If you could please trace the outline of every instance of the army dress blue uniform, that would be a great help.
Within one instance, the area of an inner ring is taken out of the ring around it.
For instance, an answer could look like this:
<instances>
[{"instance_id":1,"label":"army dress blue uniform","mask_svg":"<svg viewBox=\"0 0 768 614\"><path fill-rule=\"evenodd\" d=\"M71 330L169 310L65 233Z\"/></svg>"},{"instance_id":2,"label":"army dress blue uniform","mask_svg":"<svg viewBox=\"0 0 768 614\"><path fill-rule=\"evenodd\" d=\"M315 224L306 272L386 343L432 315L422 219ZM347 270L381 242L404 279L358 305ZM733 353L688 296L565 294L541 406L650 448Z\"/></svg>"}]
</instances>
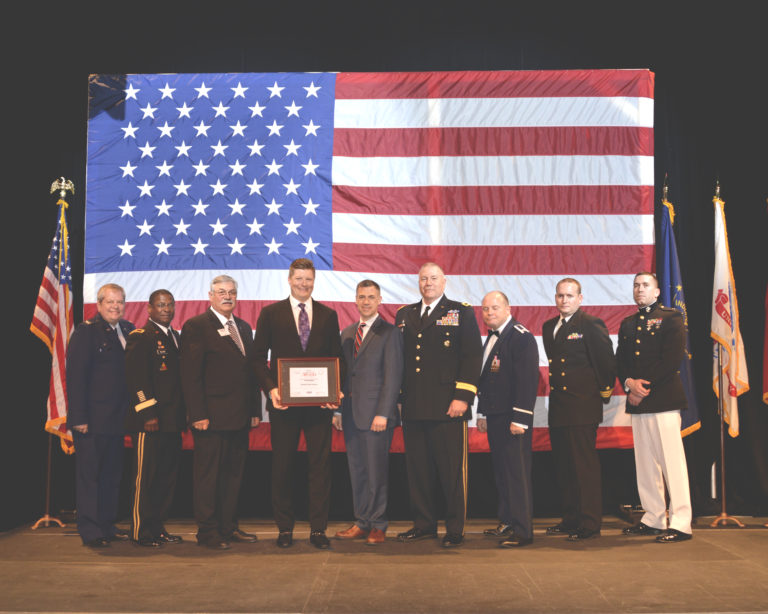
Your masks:
<instances>
[{"instance_id":1,"label":"army dress blue uniform","mask_svg":"<svg viewBox=\"0 0 768 614\"><path fill-rule=\"evenodd\" d=\"M446 530L448 534L463 535L466 512L467 482L467 422L470 418L481 367L482 349L477 321L471 305L451 300L443 296L426 319L421 321L421 302L401 307L396 314L396 324L403 336L404 358L404 372L401 396L406 462L414 527L427 533L435 533L437 526L435 491L438 483L442 489L446 503ZM446 414L453 399L468 402L469 408L462 416L453 418Z\"/></svg>"},{"instance_id":2,"label":"army dress blue uniform","mask_svg":"<svg viewBox=\"0 0 768 614\"><path fill-rule=\"evenodd\" d=\"M66 369L68 408L67 422L69 427L88 424L88 433L72 432L76 455L76 502L78 531L84 543L100 539L114 538L124 449L124 424L128 401L125 374L125 351L116 330L98 314L92 318L78 325L69 341ZM131 322L122 319L118 323L125 338L135 327Z\"/></svg>"},{"instance_id":3,"label":"army dress blue uniform","mask_svg":"<svg viewBox=\"0 0 768 614\"><path fill-rule=\"evenodd\" d=\"M178 333L171 328L166 331L149 319L144 327L135 330L128 336L126 350L126 376L131 403L126 418L126 430L132 434L134 445L134 494L131 512L131 536L135 541L156 539L166 533L164 525L173 500L182 447L181 432L186 428L186 416L180 376ZM158 431L146 431L145 423L155 418L158 422Z\"/></svg>"}]
</instances>

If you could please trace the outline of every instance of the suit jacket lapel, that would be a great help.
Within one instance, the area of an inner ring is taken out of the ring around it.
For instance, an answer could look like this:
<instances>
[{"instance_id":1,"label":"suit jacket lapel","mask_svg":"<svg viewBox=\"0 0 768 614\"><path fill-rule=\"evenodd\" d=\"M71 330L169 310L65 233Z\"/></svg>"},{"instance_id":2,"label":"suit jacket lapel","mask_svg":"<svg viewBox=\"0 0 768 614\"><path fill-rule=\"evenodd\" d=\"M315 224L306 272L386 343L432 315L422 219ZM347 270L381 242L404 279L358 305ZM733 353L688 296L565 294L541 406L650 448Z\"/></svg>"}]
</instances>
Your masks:
<instances>
[{"instance_id":1,"label":"suit jacket lapel","mask_svg":"<svg viewBox=\"0 0 768 614\"><path fill-rule=\"evenodd\" d=\"M357 360L368 346L370 341L379 334L379 330L381 323L381 317L380 314L371 326L369 330L366 334L358 351L357 357L354 358Z\"/></svg>"},{"instance_id":2,"label":"suit jacket lapel","mask_svg":"<svg viewBox=\"0 0 768 614\"><path fill-rule=\"evenodd\" d=\"M300 353L302 350L296 322L289 297L283 301L285 305L280 309L279 316L281 320L276 329L286 332L280 334L286 334ZM312 332L310 328L310 339L311 341ZM314 309L313 311L313 327L314 323Z\"/></svg>"},{"instance_id":3,"label":"suit jacket lapel","mask_svg":"<svg viewBox=\"0 0 768 614\"><path fill-rule=\"evenodd\" d=\"M216 332L228 346L240 356L243 357L243 355L236 343L229 334L223 335L218 331L222 329L227 330L216 315L210 309L208 312L209 320L216 330ZM235 321L236 325L237 327L237 321ZM239 326L238 331L239 333Z\"/></svg>"}]
</instances>

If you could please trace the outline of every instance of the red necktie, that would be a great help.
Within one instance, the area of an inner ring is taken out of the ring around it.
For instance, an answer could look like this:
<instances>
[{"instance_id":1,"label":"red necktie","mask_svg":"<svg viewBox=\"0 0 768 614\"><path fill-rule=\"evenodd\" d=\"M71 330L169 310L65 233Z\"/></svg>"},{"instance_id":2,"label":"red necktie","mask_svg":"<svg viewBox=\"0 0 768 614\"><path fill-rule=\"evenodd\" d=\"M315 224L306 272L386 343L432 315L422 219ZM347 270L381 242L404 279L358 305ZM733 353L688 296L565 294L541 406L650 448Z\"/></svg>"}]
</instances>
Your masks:
<instances>
[{"instance_id":1,"label":"red necktie","mask_svg":"<svg viewBox=\"0 0 768 614\"><path fill-rule=\"evenodd\" d=\"M357 329L354 344L354 357L358 356L357 355L363 339L363 328L367 325L364 323L360 323Z\"/></svg>"}]
</instances>

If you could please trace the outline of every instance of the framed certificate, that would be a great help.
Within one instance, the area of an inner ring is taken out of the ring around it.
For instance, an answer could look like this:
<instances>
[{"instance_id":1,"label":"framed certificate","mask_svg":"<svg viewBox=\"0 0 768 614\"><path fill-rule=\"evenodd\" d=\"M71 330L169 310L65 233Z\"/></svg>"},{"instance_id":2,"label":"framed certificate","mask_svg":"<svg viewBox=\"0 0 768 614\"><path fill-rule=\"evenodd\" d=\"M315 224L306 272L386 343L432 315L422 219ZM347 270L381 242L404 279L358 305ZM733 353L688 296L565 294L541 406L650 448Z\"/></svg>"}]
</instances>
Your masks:
<instances>
[{"instance_id":1,"label":"framed certificate","mask_svg":"<svg viewBox=\"0 0 768 614\"><path fill-rule=\"evenodd\" d=\"M278 374L278 387L283 405L292 406L310 406L330 404L338 405L340 401L340 383L339 358L278 358L277 362Z\"/></svg>"}]
</instances>

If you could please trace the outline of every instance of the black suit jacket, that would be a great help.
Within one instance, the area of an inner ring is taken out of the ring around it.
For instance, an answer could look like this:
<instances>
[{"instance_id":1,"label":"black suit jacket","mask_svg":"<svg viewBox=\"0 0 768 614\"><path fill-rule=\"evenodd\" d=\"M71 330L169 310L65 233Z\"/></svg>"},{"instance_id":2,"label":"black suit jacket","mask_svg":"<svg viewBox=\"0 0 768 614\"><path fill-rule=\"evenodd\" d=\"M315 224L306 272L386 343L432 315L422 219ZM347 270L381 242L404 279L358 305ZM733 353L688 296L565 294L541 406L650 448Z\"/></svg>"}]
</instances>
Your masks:
<instances>
[{"instance_id":1,"label":"black suit jacket","mask_svg":"<svg viewBox=\"0 0 768 614\"><path fill-rule=\"evenodd\" d=\"M180 361L182 386L189 424L206 419L210 421L209 430L238 430L248 426L252 417L261 417L261 395L250 370L249 360L253 351L252 330L248 323L238 318L234 318L246 352L244 357L231 336L219 333L226 328L209 308L205 313L189 319L182 328Z\"/></svg>"},{"instance_id":2,"label":"black suit jacket","mask_svg":"<svg viewBox=\"0 0 768 614\"><path fill-rule=\"evenodd\" d=\"M252 367L259 385L267 397L267 410L273 410L269 392L278 386L277 359L282 358L313 357L338 357L340 361L340 381L344 381L345 367L341 349L339 325L337 313L323 304L313 300L312 305L312 322L306 351L302 349L289 298L263 307L258 318L254 344Z\"/></svg>"},{"instance_id":3,"label":"black suit jacket","mask_svg":"<svg viewBox=\"0 0 768 614\"><path fill-rule=\"evenodd\" d=\"M143 431L145 422L157 417L159 424L159 430L165 432L178 432L184 430L186 425L186 415L181 384L178 333L170 328L171 338L151 320L147 320L143 328L136 329L127 337L126 354L126 377L131 404L126 416L126 430L133 432Z\"/></svg>"},{"instance_id":4,"label":"black suit jacket","mask_svg":"<svg viewBox=\"0 0 768 614\"><path fill-rule=\"evenodd\" d=\"M78 325L71 337L67 350L66 372L68 407L67 423L71 427L87 423L90 434L124 434L124 421L129 402L125 377L125 353L116 331L98 314L92 318ZM119 325L126 339L135 326L127 320L120 320Z\"/></svg>"},{"instance_id":5,"label":"black suit jacket","mask_svg":"<svg viewBox=\"0 0 768 614\"><path fill-rule=\"evenodd\" d=\"M404 337L404 373L402 389L402 416L404 420L469 420L480 374L482 357L482 348L477 320L471 305L451 300L443 296L422 326L420 316L421 302L400 308L396 315L396 323ZM471 407L460 418L450 418L446 413L453 399L466 401Z\"/></svg>"},{"instance_id":6,"label":"black suit jacket","mask_svg":"<svg viewBox=\"0 0 768 614\"><path fill-rule=\"evenodd\" d=\"M501 413L508 414L513 422L531 427L533 423L533 413L537 395L539 372L539 362L538 347L534 337L524 326L512 318L507 324L492 348L482 369L478 386L478 413L485 415Z\"/></svg>"},{"instance_id":7,"label":"black suit jacket","mask_svg":"<svg viewBox=\"0 0 768 614\"><path fill-rule=\"evenodd\" d=\"M685 349L683 316L676 309L664 307L657 302L648 310L638 312L624 319L620 328L617 355L619 378L622 385L627 378L645 379L651 382L650 393L637 407L627 402L626 413L654 413L687 408L687 400L680 377L679 372Z\"/></svg>"},{"instance_id":8,"label":"black suit jacket","mask_svg":"<svg viewBox=\"0 0 768 614\"><path fill-rule=\"evenodd\" d=\"M544 323L542 329L542 339L549 361L549 409L548 418L550 426L573 426L601 423L603 416L603 404L609 401L616 378L616 369L612 344L606 327L603 321L578 309L563 327L562 333L558 332L558 340L553 339L553 331L559 316Z\"/></svg>"}]
</instances>

